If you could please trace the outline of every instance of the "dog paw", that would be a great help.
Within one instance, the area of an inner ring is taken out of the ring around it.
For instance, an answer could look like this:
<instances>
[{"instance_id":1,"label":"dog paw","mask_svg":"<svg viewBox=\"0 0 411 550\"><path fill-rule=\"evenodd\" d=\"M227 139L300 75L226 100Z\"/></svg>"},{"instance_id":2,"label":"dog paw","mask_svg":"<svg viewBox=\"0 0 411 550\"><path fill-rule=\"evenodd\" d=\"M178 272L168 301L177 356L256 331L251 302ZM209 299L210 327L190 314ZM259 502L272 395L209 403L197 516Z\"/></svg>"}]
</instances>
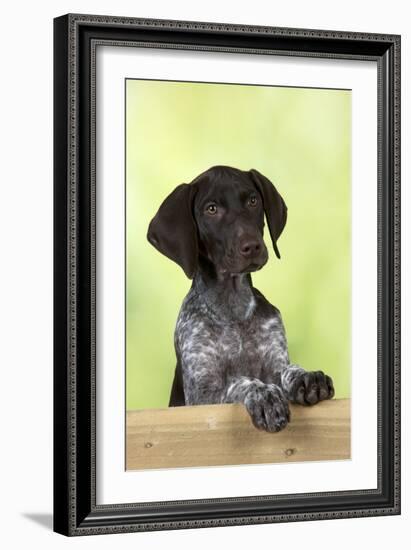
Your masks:
<instances>
[{"instance_id":1,"label":"dog paw","mask_svg":"<svg viewBox=\"0 0 411 550\"><path fill-rule=\"evenodd\" d=\"M315 371L313 372L303 372L297 375L293 381L290 388L287 393L290 401L296 403L303 405L313 405L320 401L331 399L335 394L332 378L320 371Z\"/></svg>"},{"instance_id":2,"label":"dog paw","mask_svg":"<svg viewBox=\"0 0 411 550\"><path fill-rule=\"evenodd\" d=\"M273 384L269 384L254 389L249 392L245 398L244 403L255 427L270 432L277 432L285 428L290 419L288 402L281 388Z\"/></svg>"}]
</instances>

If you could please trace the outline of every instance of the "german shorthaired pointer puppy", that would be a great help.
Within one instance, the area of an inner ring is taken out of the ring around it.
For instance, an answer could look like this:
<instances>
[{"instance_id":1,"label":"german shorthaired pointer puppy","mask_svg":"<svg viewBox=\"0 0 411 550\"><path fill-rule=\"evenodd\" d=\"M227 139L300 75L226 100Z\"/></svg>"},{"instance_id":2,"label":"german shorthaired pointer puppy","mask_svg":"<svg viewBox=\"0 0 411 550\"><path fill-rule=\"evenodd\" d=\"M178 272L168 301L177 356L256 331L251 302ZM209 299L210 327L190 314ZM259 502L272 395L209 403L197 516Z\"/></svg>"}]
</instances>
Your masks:
<instances>
[{"instance_id":1,"label":"german shorthaired pointer puppy","mask_svg":"<svg viewBox=\"0 0 411 550\"><path fill-rule=\"evenodd\" d=\"M149 226L148 240L156 249L181 266L187 276L194 281L181 307L175 330L175 344L177 363L169 406L227 403L244 403L255 427L271 432L282 430L290 419L288 402L311 405L334 396L332 379L320 371L308 372L296 364L290 364L285 333L280 313L252 284L250 273L261 269L268 261L268 252L263 240L264 213L266 217L275 255L280 258L277 241L286 223L287 209L284 201L272 183L256 170L245 171L225 166L214 166L188 184L181 184L165 199Z\"/></svg>"}]
</instances>

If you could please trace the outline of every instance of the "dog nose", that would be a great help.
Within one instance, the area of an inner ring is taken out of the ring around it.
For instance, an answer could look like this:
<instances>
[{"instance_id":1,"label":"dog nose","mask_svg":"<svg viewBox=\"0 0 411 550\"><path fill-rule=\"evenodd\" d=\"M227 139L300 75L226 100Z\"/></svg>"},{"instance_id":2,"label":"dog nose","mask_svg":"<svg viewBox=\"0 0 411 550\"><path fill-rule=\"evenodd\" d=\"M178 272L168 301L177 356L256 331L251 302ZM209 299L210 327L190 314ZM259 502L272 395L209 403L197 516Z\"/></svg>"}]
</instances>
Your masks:
<instances>
[{"instance_id":1,"label":"dog nose","mask_svg":"<svg viewBox=\"0 0 411 550\"><path fill-rule=\"evenodd\" d=\"M246 258L251 258L255 257L260 253L261 249L261 243L256 239L247 239L242 243L240 247L240 254Z\"/></svg>"}]
</instances>

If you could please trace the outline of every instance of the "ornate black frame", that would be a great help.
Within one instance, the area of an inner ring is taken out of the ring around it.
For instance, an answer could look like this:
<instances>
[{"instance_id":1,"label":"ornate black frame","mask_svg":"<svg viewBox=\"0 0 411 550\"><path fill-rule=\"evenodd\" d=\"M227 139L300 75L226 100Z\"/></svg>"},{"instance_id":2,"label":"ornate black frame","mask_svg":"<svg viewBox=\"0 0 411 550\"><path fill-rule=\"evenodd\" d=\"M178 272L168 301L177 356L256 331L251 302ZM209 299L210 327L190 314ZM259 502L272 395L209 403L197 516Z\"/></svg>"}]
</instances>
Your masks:
<instances>
[{"instance_id":1,"label":"ornate black frame","mask_svg":"<svg viewBox=\"0 0 411 550\"><path fill-rule=\"evenodd\" d=\"M127 18L70 14L54 19L54 293L54 530L65 535L79 535L322 519L400 514L400 36L389 35ZM343 492L112 505L96 505L95 444L95 160L95 48L102 43L140 47L174 48L279 55L375 60L378 65L378 411L378 489Z\"/></svg>"}]
</instances>

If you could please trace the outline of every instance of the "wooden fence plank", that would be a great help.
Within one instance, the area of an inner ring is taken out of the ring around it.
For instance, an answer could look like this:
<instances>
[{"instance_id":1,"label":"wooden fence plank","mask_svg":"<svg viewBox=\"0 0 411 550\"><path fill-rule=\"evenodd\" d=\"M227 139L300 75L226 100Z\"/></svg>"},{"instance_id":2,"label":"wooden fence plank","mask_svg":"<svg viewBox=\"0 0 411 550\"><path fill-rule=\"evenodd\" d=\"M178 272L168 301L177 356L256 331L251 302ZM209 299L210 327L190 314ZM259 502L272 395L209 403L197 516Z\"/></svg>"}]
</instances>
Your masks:
<instances>
[{"instance_id":1,"label":"wooden fence plank","mask_svg":"<svg viewBox=\"0 0 411 550\"><path fill-rule=\"evenodd\" d=\"M291 422L282 432L272 434L257 430L252 424L247 412L242 405L213 405L129 411L126 418L126 459L127 469L151 469L202 466L291 462L350 459L350 399L324 401L312 407L291 406Z\"/></svg>"}]
</instances>

